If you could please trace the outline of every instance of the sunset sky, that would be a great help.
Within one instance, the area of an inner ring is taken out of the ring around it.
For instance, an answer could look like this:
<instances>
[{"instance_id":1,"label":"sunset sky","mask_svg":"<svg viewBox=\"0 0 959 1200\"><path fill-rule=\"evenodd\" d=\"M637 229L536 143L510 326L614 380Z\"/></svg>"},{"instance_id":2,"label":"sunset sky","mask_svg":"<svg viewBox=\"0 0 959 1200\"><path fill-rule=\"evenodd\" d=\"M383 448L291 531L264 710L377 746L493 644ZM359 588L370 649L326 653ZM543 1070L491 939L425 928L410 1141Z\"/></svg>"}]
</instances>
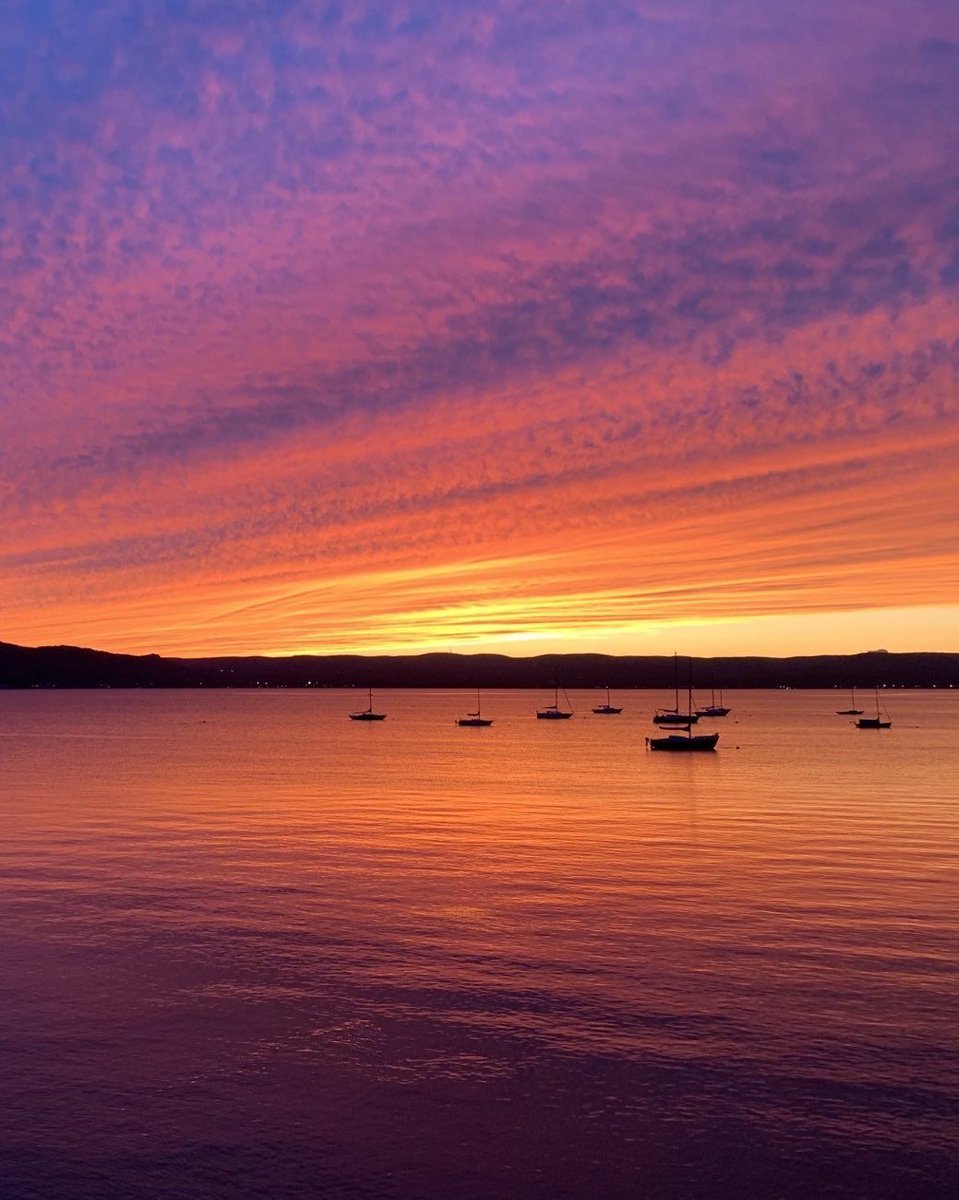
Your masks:
<instances>
[{"instance_id":1,"label":"sunset sky","mask_svg":"<svg viewBox=\"0 0 959 1200\"><path fill-rule=\"evenodd\" d=\"M954 0L592 0L438 0L373 3L251 0L10 0L0 30L0 399L0 640L170 654L455 650L758 653L959 648L959 9Z\"/></svg>"}]
</instances>

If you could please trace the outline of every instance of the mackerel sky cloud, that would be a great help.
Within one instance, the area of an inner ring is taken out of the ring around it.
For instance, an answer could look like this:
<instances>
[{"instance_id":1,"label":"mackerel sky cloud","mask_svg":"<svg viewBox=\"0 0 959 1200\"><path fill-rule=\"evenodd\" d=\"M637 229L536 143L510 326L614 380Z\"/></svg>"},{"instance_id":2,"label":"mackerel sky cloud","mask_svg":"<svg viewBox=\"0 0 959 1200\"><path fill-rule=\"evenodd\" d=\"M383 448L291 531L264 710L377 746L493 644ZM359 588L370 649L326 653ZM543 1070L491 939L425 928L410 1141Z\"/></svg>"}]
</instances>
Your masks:
<instances>
[{"instance_id":1,"label":"mackerel sky cloud","mask_svg":"<svg viewBox=\"0 0 959 1200\"><path fill-rule=\"evenodd\" d=\"M3 640L184 654L442 648L663 650L771 652L862 649L850 636L899 649L959 649L959 11L953 3L761 2L351 3L25 0L8 6L0 35L0 307L0 596Z\"/></svg>"}]
</instances>

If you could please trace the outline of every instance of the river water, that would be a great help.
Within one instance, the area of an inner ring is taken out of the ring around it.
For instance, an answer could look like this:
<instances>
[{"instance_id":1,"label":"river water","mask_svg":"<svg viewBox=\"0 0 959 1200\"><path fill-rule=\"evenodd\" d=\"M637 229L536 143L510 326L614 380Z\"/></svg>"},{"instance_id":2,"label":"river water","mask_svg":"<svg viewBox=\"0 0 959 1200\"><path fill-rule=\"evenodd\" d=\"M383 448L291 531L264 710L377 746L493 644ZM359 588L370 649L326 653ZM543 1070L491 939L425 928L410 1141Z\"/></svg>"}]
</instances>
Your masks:
<instances>
[{"instance_id":1,"label":"river water","mask_svg":"<svg viewBox=\"0 0 959 1200\"><path fill-rule=\"evenodd\" d=\"M606 694L576 693L570 722L536 722L533 711L552 695L493 691L482 698L492 729L455 727L475 697L455 692L379 692L385 723L362 725L345 719L366 694L310 691L0 692L0 1194L7 1200L215 1200L400 1197L908 1198L954 1197L959 1175L959 971L959 692L887 692L893 729L861 732L833 711L848 706L845 692L732 692L715 755L647 753L650 712L668 697L626 691L622 717L591 716Z\"/></svg>"}]
</instances>

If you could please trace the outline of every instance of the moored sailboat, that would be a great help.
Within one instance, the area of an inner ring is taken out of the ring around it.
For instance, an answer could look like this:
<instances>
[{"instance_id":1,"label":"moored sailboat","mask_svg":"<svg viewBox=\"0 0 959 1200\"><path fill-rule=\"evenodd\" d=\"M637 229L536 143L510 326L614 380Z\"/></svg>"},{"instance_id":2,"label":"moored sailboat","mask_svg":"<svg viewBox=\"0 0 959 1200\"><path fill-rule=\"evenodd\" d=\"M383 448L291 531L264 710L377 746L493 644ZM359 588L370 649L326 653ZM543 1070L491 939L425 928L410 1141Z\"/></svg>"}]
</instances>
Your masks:
<instances>
[{"instance_id":1,"label":"moored sailboat","mask_svg":"<svg viewBox=\"0 0 959 1200\"><path fill-rule=\"evenodd\" d=\"M655 725L677 726L681 727L699 722L699 715L693 711L691 687L689 691L687 713L679 713L678 655L674 654L674 709L658 708L652 720Z\"/></svg>"},{"instance_id":2,"label":"moored sailboat","mask_svg":"<svg viewBox=\"0 0 959 1200\"><path fill-rule=\"evenodd\" d=\"M862 716L856 723L856 727L860 729L884 729L891 728L892 722L884 708L881 713L877 686L875 690L875 697L876 713L875 717L866 717Z\"/></svg>"},{"instance_id":3,"label":"moored sailboat","mask_svg":"<svg viewBox=\"0 0 959 1200\"><path fill-rule=\"evenodd\" d=\"M723 704L723 690L720 686L719 693L719 704L716 703L716 690L714 685L711 685L711 700L709 705L696 708L696 715L699 717L724 717L728 715L731 709Z\"/></svg>"},{"instance_id":4,"label":"moored sailboat","mask_svg":"<svg viewBox=\"0 0 959 1200\"><path fill-rule=\"evenodd\" d=\"M458 719L456 723L461 727L490 727L493 723L492 719L482 717L481 710L480 693L480 689L477 687L477 698L476 711L468 713L466 717Z\"/></svg>"},{"instance_id":5,"label":"moored sailboat","mask_svg":"<svg viewBox=\"0 0 959 1200\"><path fill-rule=\"evenodd\" d=\"M718 733L706 734L693 734L691 722L687 722L675 731L660 737L646 738L646 745L651 750L681 752L714 751L720 737ZM688 710L692 712L692 695L691 662L690 663L690 678L688 688Z\"/></svg>"},{"instance_id":6,"label":"moored sailboat","mask_svg":"<svg viewBox=\"0 0 959 1200\"><path fill-rule=\"evenodd\" d=\"M349 714L350 719L356 721L381 721L386 719L386 714L375 712L373 706L373 698L372 687L368 688L369 701L368 708L360 711Z\"/></svg>"},{"instance_id":7,"label":"moored sailboat","mask_svg":"<svg viewBox=\"0 0 959 1200\"><path fill-rule=\"evenodd\" d=\"M606 688L607 695L606 704L594 707L593 706L592 713L602 715L613 715L622 713L623 709L612 705L610 701L610 689L608 685Z\"/></svg>"},{"instance_id":8,"label":"moored sailboat","mask_svg":"<svg viewBox=\"0 0 959 1200\"><path fill-rule=\"evenodd\" d=\"M705 734L693 734L690 725L684 726L685 736L680 732L671 732L661 737L647 738L646 743L650 750L687 752L696 751L714 751L719 739L719 733Z\"/></svg>"},{"instance_id":9,"label":"moored sailboat","mask_svg":"<svg viewBox=\"0 0 959 1200\"><path fill-rule=\"evenodd\" d=\"M554 703L537 710L537 719L546 720L554 720L567 719L571 718L573 714L572 710L568 711L560 708L558 699L559 689L558 683L554 688ZM564 690L564 698L567 705L569 705L569 699Z\"/></svg>"},{"instance_id":10,"label":"moored sailboat","mask_svg":"<svg viewBox=\"0 0 959 1200\"><path fill-rule=\"evenodd\" d=\"M855 686L850 686L850 707L845 710L837 710L837 715L862 715L863 710L856 707Z\"/></svg>"}]
</instances>

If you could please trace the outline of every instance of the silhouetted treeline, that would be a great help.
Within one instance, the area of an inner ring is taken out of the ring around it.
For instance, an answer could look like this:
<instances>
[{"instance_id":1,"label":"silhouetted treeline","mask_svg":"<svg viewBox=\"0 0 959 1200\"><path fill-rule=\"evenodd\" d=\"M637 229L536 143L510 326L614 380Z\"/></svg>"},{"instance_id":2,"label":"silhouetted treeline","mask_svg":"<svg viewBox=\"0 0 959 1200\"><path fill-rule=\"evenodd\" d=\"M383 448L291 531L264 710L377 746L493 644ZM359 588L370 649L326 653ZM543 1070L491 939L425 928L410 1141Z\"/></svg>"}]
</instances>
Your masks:
<instances>
[{"instance_id":1,"label":"silhouetted treeline","mask_svg":"<svg viewBox=\"0 0 959 1200\"><path fill-rule=\"evenodd\" d=\"M370 656L352 655L186 659L123 655L67 646L28 648L0 642L0 687L122 688L169 687L367 687L427 687L552 688L554 679L565 688L673 688L674 665L672 656L613 656L597 654L554 654L520 658L489 654L470 655L443 653L403 656ZM959 653L890 653L878 651L847 656L694 658L693 679L696 688L722 688L937 687L959 686ZM685 686L688 660L680 659L680 681Z\"/></svg>"}]
</instances>

